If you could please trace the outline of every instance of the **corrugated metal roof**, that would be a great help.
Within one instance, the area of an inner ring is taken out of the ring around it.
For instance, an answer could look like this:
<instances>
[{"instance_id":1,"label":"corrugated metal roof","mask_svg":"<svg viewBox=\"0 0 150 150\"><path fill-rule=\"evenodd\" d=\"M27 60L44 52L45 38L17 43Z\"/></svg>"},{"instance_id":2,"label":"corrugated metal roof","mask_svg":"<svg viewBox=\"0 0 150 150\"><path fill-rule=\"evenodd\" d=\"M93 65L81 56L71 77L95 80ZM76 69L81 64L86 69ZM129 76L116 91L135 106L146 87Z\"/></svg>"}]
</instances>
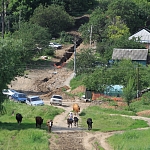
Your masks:
<instances>
[{"instance_id":1,"label":"corrugated metal roof","mask_svg":"<svg viewBox=\"0 0 150 150\"><path fill-rule=\"evenodd\" d=\"M148 50L149 49L116 49L116 48L113 50L112 59L117 60L118 59L119 60L124 59L139 60L147 60Z\"/></svg>"},{"instance_id":2,"label":"corrugated metal roof","mask_svg":"<svg viewBox=\"0 0 150 150\"><path fill-rule=\"evenodd\" d=\"M130 40L134 37L138 40L139 37L141 39L139 40L143 43L150 43L150 32L148 30L144 29L142 29L142 30L136 33L129 37L129 41Z\"/></svg>"}]
</instances>

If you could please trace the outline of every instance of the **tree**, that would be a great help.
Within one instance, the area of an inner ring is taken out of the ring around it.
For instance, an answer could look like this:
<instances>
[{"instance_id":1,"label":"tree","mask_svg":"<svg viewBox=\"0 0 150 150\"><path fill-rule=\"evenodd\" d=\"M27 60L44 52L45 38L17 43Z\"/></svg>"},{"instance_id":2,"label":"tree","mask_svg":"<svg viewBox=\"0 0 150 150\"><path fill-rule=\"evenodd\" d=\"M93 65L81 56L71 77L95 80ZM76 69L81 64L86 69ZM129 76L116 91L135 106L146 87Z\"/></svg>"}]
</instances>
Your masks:
<instances>
[{"instance_id":1,"label":"tree","mask_svg":"<svg viewBox=\"0 0 150 150\"><path fill-rule=\"evenodd\" d=\"M91 71L92 73L95 65L95 63L96 59L94 55L93 54L93 50L91 49L82 49L79 55L79 53L76 54L76 65L75 63L76 67L76 74L79 75L83 73L88 73L88 75ZM74 64L74 60L70 61L70 62L68 66L69 68L73 69Z\"/></svg>"},{"instance_id":2,"label":"tree","mask_svg":"<svg viewBox=\"0 0 150 150\"><path fill-rule=\"evenodd\" d=\"M115 16L117 17L113 18L112 24L108 25L107 34L108 38L111 39L115 40L120 38L125 35L129 35L129 28L125 25L123 21L121 21L121 17L119 16Z\"/></svg>"},{"instance_id":3,"label":"tree","mask_svg":"<svg viewBox=\"0 0 150 150\"><path fill-rule=\"evenodd\" d=\"M98 68L93 68L94 71L89 73L85 79L84 81L84 85L89 89L91 89L97 91L103 91L103 90L106 86L113 85L122 85L126 87L129 80L131 77L133 81L134 79L134 86L133 88L135 92L137 89L137 85L139 91L148 87L149 87L150 83L150 67L148 67L135 63L134 63L130 60L123 60L121 61L117 61L112 65L110 67L102 66ZM137 71L137 68L139 68L139 71Z\"/></svg>"},{"instance_id":4,"label":"tree","mask_svg":"<svg viewBox=\"0 0 150 150\"><path fill-rule=\"evenodd\" d=\"M131 78L130 78L126 86L126 87L123 88L123 96L125 100L126 101L128 106L129 106L135 96L135 92L136 93L134 89L134 80Z\"/></svg>"},{"instance_id":5,"label":"tree","mask_svg":"<svg viewBox=\"0 0 150 150\"><path fill-rule=\"evenodd\" d=\"M25 56L24 57L25 60L30 60L33 56L37 54L36 52L38 52L37 49L38 51L37 47L43 48L43 49L47 47L48 47L49 42L51 38L51 35L49 34L47 29L40 26L36 24L32 24L28 22L24 22L26 23L21 23L20 26L19 31L18 29L17 31L18 27L16 27L15 31L12 35L13 38L16 39L22 39L22 43L24 46L26 51L24 53Z\"/></svg>"},{"instance_id":6,"label":"tree","mask_svg":"<svg viewBox=\"0 0 150 150\"><path fill-rule=\"evenodd\" d=\"M115 16L120 16L122 20L126 23L127 27L130 29L130 33L132 34L136 32L140 28L145 26L145 23L147 19L148 15L147 10L149 9L141 9L138 4L133 1L135 0L129 0L131 1L125 0L115 0L111 2L108 7L108 11L106 12L109 18L111 19L117 17ZM143 6L142 4L141 6Z\"/></svg>"},{"instance_id":7,"label":"tree","mask_svg":"<svg viewBox=\"0 0 150 150\"><path fill-rule=\"evenodd\" d=\"M91 27L92 25L92 38L93 42L95 39L97 42L101 42L105 36L104 34L105 28L106 23L105 22L107 18L107 16L106 16L104 11L99 7L95 9L92 13L90 17L89 23L82 25L79 29L80 33L81 32L83 40L86 42L89 42L90 33Z\"/></svg>"},{"instance_id":8,"label":"tree","mask_svg":"<svg viewBox=\"0 0 150 150\"><path fill-rule=\"evenodd\" d=\"M6 37L5 39L0 38L0 91L4 90L3 89L7 88L7 86L16 76L20 76L24 74L25 64L25 63L26 62L22 61L24 56L24 52L25 50L22 43L22 40L17 40ZM0 92L0 108L2 108L1 105L4 100L4 96L3 96L2 92Z\"/></svg>"},{"instance_id":9,"label":"tree","mask_svg":"<svg viewBox=\"0 0 150 150\"><path fill-rule=\"evenodd\" d=\"M58 35L61 31L65 31L71 29L69 28L73 27L74 23L74 19L68 14L64 11L63 7L61 7L57 5L53 5L46 7L44 7L40 5L39 7L35 9L34 13L30 20L33 23L35 23L42 27L46 28L48 29L50 34L54 37L58 36Z\"/></svg>"}]
</instances>

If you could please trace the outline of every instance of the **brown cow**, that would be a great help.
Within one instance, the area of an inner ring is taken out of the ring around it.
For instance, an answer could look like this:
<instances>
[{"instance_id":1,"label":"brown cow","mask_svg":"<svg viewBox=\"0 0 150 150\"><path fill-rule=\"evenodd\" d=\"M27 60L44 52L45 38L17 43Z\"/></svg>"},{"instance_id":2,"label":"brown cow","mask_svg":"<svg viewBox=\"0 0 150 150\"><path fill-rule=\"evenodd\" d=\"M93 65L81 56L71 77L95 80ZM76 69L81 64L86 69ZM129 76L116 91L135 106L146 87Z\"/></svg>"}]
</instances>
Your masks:
<instances>
[{"instance_id":1,"label":"brown cow","mask_svg":"<svg viewBox=\"0 0 150 150\"><path fill-rule=\"evenodd\" d=\"M73 110L76 116L77 113L77 116L79 111L80 113L80 108L78 104L74 103L76 104L73 104Z\"/></svg>"},{"instance_id":2,"label":"brown cow","mask_svg":"<svg viewBox=\"0 0 150 150\"><path fill-rule=\"evenodd\" d=\"M39 124L40 129L41 127L42 122L43 124L43 119L39 116L37 116L36 118L35 116L36 124L36 128Z\"/></svg>"},{"instance_id":3,"label":"brown cow","mask_svg":"<svg viewBox=\"0 0 150 150\"><path fill-rule=\"evenodd\" d=\"M51 129L53 125L53 120L48 120L46 124L47 124L48 128L48 131L51 132Z\"/></svg>"}]
</instances>

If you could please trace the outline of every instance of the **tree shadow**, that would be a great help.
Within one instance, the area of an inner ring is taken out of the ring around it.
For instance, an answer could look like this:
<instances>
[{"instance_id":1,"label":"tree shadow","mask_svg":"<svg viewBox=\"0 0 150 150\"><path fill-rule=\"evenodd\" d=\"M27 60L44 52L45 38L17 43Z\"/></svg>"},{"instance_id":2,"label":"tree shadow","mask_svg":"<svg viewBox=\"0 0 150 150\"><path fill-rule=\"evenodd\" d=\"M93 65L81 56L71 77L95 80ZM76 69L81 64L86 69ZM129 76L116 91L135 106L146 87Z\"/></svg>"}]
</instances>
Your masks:
<instances>
[{"instance_id":1,"label":"tree shadow","mask_svg":"<svg viewBox=\"0 0 150 150\"><path fill-rule=\"evenodd\" d=\"M41 126L41 129L38 125L37 128L35 123L23 123L23 121L20 125L17 123L11 122L13 123L7 122L0 122L1 131L2 129L7 130L11 130L9 131L16 130L21 130L34 129L47 130L46 122L44 125L44 122Z\"/></svg>"}]
</instances>

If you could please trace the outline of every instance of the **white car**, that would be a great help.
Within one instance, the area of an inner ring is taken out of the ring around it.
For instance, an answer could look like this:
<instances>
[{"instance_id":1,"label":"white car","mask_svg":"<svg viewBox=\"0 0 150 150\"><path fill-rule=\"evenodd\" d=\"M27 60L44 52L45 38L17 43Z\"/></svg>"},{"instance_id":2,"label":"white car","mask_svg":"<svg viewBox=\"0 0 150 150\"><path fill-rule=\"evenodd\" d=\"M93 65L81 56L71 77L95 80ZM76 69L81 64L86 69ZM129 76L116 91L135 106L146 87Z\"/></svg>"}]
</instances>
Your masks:
<instances>
[{"instance_id":1,"label":"white car","mask_svg":"<svg viewBox=\"0 0 150 150\"><path fill-rule=\"evenodd\" d=\"M27 104L33 106L40 106L44 105L44 104L43 100L38 97L40 96L29 96L28 98L27 96L26 103Z\"/></svg>"},{"instance_id":2,"label":"white car","mask_svg":"<svg viewBox=\"0 0 150 150\"><path fill-rule=\"evenodd\" d=\"M53 95L50 100L50 103L51 105L54 104L62 105L62 100L63 100L62 96L58 95Z\"/></svg>"},{"instance_id":3,"label":"white car","mask_svg":"<svg viewBox=\"0 0 150 150\"><path fill-rule=\"evenodd\" d=\"M5 96L6 94L8 98L11 99L11 97L13 94L17 92L18 91L16 91L12 89L3 89L2 92Z\"/></svg>"},{"instance_id":4,"label":"white car","mask_svg":"<svg viewBox=\"0 0 150 150\"><path fill-rule=\"evenodd\" d=\"M62 47L62 45L58 43L50 43L49 46L56 49L61 49Z\"/></svg>"}]
</instances>

